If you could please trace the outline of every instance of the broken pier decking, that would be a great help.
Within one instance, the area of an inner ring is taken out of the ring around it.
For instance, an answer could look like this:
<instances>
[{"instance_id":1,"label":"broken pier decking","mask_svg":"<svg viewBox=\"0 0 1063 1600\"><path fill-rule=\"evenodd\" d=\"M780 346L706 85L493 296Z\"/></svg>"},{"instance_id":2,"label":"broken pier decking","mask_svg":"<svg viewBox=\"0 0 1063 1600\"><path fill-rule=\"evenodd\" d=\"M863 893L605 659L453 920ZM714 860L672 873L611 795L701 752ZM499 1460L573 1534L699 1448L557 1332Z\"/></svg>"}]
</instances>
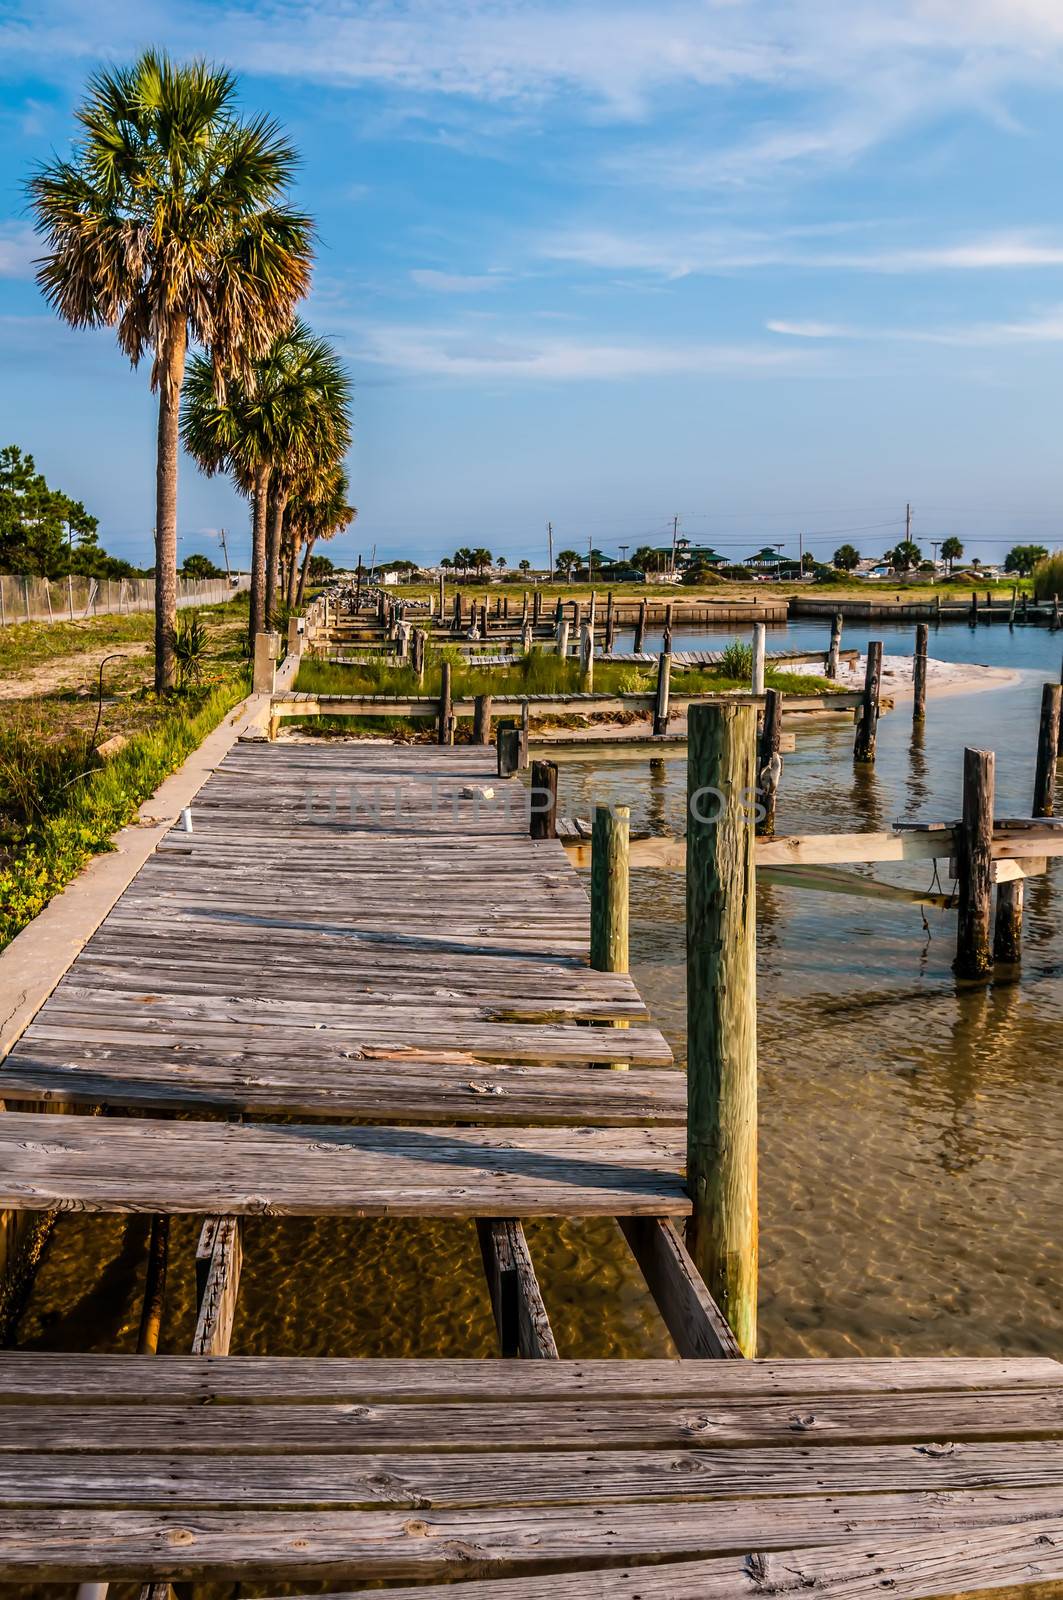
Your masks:
<instances>
[{"instance_id":1,"label":"broken pier decking","mask_svg":"<svg viewBox=\"0 0 1063 1600\"><path fill-rule=\"evenodd\" d=\"M616 1216L682 1357L737 1354L671 1223L685 1217L685 1084L628 975L588 967L588 900L558 840L530 841L524 807L497 804L518 782L499 782L483 747L239 744L194 801L194 833L173 830L96 933L0 1069L0 1206L236 1216L250 1212L476 1218L503 1350L544 1358L518 1362L0 1354L0 1581L255 1580L280 1587L327 1578L351 1595L384 1580L426 1600L453 1576L483 1600L699 1600L828 1585L846 1598L881 1592L913 1597L1063 1578L1063 1367L1049 1360L711 1361L559 1361L519 1218ZM238 1222L205 1228L206 1281L194 1349L228 1351L240 1268ZM131 1109L133 1117L55 1116L17 1110L19 1102Z\"/></svg>"}]
</instances>

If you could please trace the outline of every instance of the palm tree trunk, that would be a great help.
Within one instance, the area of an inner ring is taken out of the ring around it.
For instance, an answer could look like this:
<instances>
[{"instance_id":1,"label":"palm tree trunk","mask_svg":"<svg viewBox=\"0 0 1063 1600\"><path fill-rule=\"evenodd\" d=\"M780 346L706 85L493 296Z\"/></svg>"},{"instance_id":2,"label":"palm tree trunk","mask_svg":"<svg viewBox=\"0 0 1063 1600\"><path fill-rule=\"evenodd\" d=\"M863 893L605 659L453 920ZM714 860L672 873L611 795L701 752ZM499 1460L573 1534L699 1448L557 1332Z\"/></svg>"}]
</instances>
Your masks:
<instances>
[{"instance_id":1,"label":"palm tree trunk","mask_svg":"<svg viewBox=\"0 0 1063 1600\"><path fill-rule=\"evenodd\" d=\"M298 561L301 538L299 530L293 526L290 532L291 545L288 571L287 592L286 596L288 607L294 607L297 603L296 593L298 570Z\"/></svg>"},{"instance_id":2,"label":"palm tree trunk","mask_svg":"<svg viewBox=\"0 0 1063 1600\"><path fill-rule=\"evenodd\" d=\"M307 540L300 573L296 602L297 606L303 604L309 561L311 557L315 540L311 535Z\"/></svg>"},{"instance_id":3,"label":"palm tree trunk","mask_svg":"<svg viewBox=\"0 0 1063 1600\"><path fill-rule=\"evenodd\" d=\"M172 688L176 680L175 650L177 579L177 502L180 394L183 381L187 338L184 322L181 318L165 340L162 353L157 442L155 555L155 686L157 691Z\"/></svg>"},{"instance_id":4,"label":"palm tree trunk","mask_svg":"<svg viewBox=\"0 0 1063 1600\"><path fill-rule=\"evenodd\" d=\"M253 654L256 634L265 630L266 606L266 520L270 467L267 463L256 470L252 501L253 505L250 615L249 620L250 647Z\"/></svg>"},{"instance_id":5,"label":"palm tree trunk","mask_svg":"<svg viewBox=\"0 0 1063 1600\"><path fill-rule=\"evenodd\" d=\"M276 605L277 581L280 558L283 521L288 498L288 492L277 487L270 498L267 537L265 602L267 626L271 626Z\"/></svg>"}]
</instances>

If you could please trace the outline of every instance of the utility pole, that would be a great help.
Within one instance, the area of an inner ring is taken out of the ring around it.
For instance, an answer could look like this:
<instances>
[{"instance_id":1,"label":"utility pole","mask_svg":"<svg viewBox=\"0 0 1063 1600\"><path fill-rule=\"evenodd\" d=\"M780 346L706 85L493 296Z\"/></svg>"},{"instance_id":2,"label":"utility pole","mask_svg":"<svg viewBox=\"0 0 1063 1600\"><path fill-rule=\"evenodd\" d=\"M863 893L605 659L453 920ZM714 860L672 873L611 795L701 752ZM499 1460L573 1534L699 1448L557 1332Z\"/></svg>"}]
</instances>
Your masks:
<instances>
[{"instance_id":1,"label":"utility pole","mask_svg":"<svg viewBox=\"0 0 1063 1600\"><path fill-rule=\"evenodd\" d=\"M678 531L679 517L677 513L673 520L673 533L671 563L671 573L673 577L676 570L676 562Z\"/></svg>"},{"instance_id":2,"label":"utility pole","mask_svg":"<svg viewBox=\"0 0 1063 1600\"><path fill-rule=\"evenodd\" d=\"M375 574L375 568L376 546L375 542L372 548L369 581L371 587Z\"/></svg>"},{"instance_id":3,"label":"utility pole","mask_svg":"<svg viewBox=\"0 0 1063 1600\"><path fill-rule=\"evenodd\" d=\"M225 563L227 580L231 583L231 575L230 564L227 549L226 534L226 530L223 528L219 530L219 538Z\"/></svg>"},{"instance_id":4,"label":"utility pole","mask_svg":"<svg viewBox=\"0 0 1063 1600\"><path fill-rule=\"evenodd\" d=\"M588 581L593 583L593 533L590 533L588 543Z\"/></svg>"},{"instance_id":5,"label":"utility pole","mask_svg":"<svg viewBox=\"0 0 1063 1600\"><path fill-rule=\"evenodd\" d=\"M934 566L936 571L937 559L937 554L940 544L944 541L938 540L931 541L932 547L932 557Z\"/></svg>"},{"instance_id":6,"label":"utility pole","mask_svg":"<svg viewBox=\"0 0 1063 1600\"><path fill-rule=\"evenodd\" d=\"M553 536L552 521L547 521L549 566L548 581L552 582L554 571L553 548Z\"/></svg>"},{"instance_id":7,"label":"utility pole","mask_svg":"<svg viewBox=\"0 0 1063 1600\"><path fill-rule=\"evenodd\" d=\"M799 577L803 577L804 569L804 556L803 533L799 533Z\"/></svg>"},{"instance_id":8,"label":"utility pole","mask_svg":"<svg viewBox=\"0 0 1063 1600\"><path fill-rule=\"evenodd\" d=\"M911 540L912 522L912 507L909 502L906 507L906 532L905 536L906 542Z\"/></svg>"}]
</instances>

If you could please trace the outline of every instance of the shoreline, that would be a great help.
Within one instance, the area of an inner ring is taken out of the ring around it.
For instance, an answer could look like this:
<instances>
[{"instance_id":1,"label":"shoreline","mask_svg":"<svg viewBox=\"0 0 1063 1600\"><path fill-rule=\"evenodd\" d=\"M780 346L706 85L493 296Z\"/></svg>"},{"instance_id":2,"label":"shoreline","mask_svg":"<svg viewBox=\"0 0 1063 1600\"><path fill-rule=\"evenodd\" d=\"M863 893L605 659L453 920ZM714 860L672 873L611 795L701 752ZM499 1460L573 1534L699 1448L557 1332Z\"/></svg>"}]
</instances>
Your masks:
<instances>
[{"instance_id":1,"label":"shoreline","mask_svg":"<svg viewBox=\"0 0 1063 1600\"><path fill-rule=\"evenodd\" d=\"M927 656L927 697L942 698L951 695L979 692L1005 687L1020 681L1020 670L973 663L954 663ZM912 656L884 655L881 686L882 696L890 696L896 701L909 700L914 696ZM851 689L862 689L866 668L866 653L855 662L841 667L837 683Z\"/></svg>"}]
</instances>

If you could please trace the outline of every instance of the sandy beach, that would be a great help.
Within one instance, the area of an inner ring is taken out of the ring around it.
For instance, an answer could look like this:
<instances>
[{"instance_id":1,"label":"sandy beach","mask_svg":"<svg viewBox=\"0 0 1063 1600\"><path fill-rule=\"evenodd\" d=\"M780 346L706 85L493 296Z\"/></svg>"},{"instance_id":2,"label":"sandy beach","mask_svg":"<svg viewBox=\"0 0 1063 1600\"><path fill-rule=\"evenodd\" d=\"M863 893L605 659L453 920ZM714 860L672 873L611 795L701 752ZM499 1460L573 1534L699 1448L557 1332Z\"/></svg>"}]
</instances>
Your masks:
<instances>
[{"instance_id":1,"label":"sandy beach","mask_svg":"<svg viewBox=\"0 0 1063 1600\"><path fill-rule=\"evenodd\" d=\"M1015 670L972 663L952 663L928 657L927 668L927 698L999 688L1018 680L1020 674ZM884 655L881 692L898 700L911 697L913 692L913 656ZM858 661L841 663L837 684L847 689L859 689L863 686L866 668L866 656L861 656Z\"/></svg>"}]
</instances>

